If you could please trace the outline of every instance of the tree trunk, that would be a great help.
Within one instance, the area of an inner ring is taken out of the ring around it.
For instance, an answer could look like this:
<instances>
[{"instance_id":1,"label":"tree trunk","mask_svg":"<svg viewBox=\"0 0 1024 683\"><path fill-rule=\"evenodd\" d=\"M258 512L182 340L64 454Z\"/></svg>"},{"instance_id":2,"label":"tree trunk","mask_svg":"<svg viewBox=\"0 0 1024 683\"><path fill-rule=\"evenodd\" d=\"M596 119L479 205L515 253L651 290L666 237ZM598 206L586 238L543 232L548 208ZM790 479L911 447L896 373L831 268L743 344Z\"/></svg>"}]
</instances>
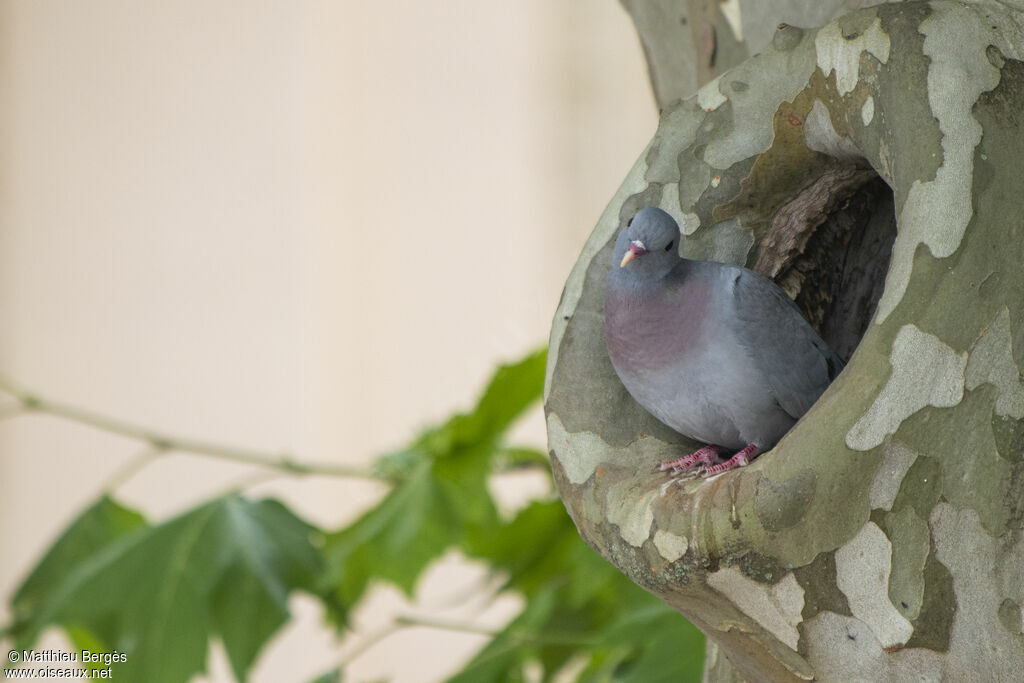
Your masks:
<instances>
[{"instance_id":1,"label":"tree trunk","mask_svg":"<svg viewBox=\"0 0 1024 683\"><path fill-rule=\"evenodd\" d=\"M704 630L719 656L709 657L706 680L791 680L1019 680L1024 661L1024 386L1019 369L1024 361L1024 130L1024 11L1024 3L934 1L883 5L856 10L817 30L779 26L761 53L724 73L688 99L664 103L660 127L597 225L568 281L553 324L545 395L551 460L560 493L581 534L599 553ZM746 265L776 278L849 364L824 396L777 446L746 467L709 480L673 481L653 465L696 446L658 422L630 399L611 367L603 341L604 285L616 232L639 207L658 205L676 216L684 232L683 255ZM648 56L665 53L649 34L644 40Z\"/></svg>"}]
</instances>

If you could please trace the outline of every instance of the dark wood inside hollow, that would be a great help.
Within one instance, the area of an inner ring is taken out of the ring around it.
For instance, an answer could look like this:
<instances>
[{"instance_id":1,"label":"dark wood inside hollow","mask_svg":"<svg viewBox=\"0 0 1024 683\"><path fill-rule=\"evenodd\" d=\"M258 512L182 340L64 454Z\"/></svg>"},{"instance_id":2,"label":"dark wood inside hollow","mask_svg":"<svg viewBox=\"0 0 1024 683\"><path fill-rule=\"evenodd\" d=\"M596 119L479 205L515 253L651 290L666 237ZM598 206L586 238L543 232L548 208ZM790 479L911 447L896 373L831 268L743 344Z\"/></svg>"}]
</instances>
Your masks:
<instances>
[{"instance_id":1,"label":"dark wood inside hollow","mask_svg":"<svg viewBox=\"0 0 1024 683\"><path fill-rule=\"evenodd\" d=\"M780 210L761 239L754 269L772 278L789 293L814 327L844 361L848 361L868 326L882 292L896 234L896 221L892 189L873 171L859 169L839 169L825 174Z\"/></svg>"}]
</instances>

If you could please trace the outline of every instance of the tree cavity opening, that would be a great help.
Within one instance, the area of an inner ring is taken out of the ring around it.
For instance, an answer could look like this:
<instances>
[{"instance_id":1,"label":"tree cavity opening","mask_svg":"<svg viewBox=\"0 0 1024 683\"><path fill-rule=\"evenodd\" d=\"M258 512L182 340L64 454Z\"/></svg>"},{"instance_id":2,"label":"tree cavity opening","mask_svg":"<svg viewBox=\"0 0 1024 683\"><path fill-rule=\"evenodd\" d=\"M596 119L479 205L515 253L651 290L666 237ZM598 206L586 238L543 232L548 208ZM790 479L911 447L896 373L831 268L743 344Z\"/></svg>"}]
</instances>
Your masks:
<instances>
[{"instance_id":1,"label":"tree cavity opening","mask_svg":"<svg viewBox=\"0 0 1024 683\"><path fill-rule=\"evenodd\" d=\"M828 170L779 210L758 241L754 270L772 278L788 293L821 336L844 361L848 361L870 323L883 290L896 234L896 220L893 193L889 186L872 170L846 167Z\"/></svg>"}]
</instances>

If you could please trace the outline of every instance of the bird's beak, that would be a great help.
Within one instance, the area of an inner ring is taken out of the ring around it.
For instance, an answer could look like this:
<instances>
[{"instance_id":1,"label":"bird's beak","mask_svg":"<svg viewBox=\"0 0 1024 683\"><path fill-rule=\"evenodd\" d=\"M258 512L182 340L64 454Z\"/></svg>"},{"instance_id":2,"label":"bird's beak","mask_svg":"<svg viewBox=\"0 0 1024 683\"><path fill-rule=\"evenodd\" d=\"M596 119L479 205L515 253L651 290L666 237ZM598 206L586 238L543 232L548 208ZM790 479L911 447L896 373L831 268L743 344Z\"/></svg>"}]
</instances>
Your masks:
<instances>
[{"instance_id":1,"label":"bird's beak","mask_svg":"<svg viewBox=\"0 0 1024 683\"><path fill-rule=\"evenodd\" d=\"M644 254L647 253L646 248L640 240L633 240L630 244L620 263L620 267L624 267L635 258Z\"/></svg>"}]
</instances>

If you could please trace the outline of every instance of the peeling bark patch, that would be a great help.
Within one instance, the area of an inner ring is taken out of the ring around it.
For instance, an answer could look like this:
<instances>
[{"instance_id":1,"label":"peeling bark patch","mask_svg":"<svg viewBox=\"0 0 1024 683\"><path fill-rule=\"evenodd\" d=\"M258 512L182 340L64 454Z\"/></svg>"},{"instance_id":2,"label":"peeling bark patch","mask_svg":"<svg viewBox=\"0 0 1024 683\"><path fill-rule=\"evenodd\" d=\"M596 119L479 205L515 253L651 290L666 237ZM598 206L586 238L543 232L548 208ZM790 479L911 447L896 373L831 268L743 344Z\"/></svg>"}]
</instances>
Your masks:
<instances>
[{"instance_id":1,"label":"peeling bark patch","mask_svg":"<svg viewBox=\"0 0 1024 683\"><path fill-rule=\"evenodd\" d=\"M642 493L633 480L627 479L609 488L606 509L606 519L618 527L620 535L627 543L638 548L649 538L654 516L652 507L654 502L659 496L659 490L655 488Z\"/></svg>"},{"instance_id":2,"label":"peeling bark patch","mask_svg":"<svg viewBox=\"0 0 1024 683\"><path fill-rule=\"evenodd\" d=\"M914 444L919 453L936 453L937 457L920 457L908 472L894 506L895 510L906 504L912 505L922 519L929 519L933 505L941 498L956 507L971 507L978 513L985 528L994 536L1003 533L1020 500L1020 489L1014 489L1017 480L1012 463L999 455L990 420L996 390L988 385L984 385L975 391L966 393L962 402L954 408L925 408L903 422L897 436L902 441ZM937 489L936 483L941 475L941 487Z\"/></svg>"},{"instance_id":3,"label":"peeling bark patch","mask_svg":"<svg viewBox=\"0 0 1024 683\"><path fill-rule=\"evenodd\" d=\"M595 472L603 460L605 450L607 446L598 435L586 432L568 433L557 415L550 415L547 422L549 447L565 471L570 483L577 485L585 483Z\"/></svg>"},{"instance_id":4,"label":"peeling bark patch","mask_svg":"<svg viewBox=\"0 0 1024 683\"><path fill-rule=\"evenodd\" d=\"M916 453L896 443L888 442L883 449L884 456L883 461L874 479L869 495L869 501L871 509L878 509L891 510L899 490L902 480L917 457Z\"/></svg>"},{"instance_id":5,"label":"peeling bark patch","mask_svg":"<svg viewBox=\"0 0 1024 683\"><path fill-rule=\"evenodd\" d=\"M867 625L854 618L828 612L824 612L804 623L804 634L808 647L807 657L814 669L816 680L831 681L888 681L888 670L885 654Z\"/></svg>"},{"instance_id":6,"label":"peeling bark patch","mask_svg":"<svg viewBox=\"0 0 1024 683\"><path fill-rule=\"evenodd\" d=\"M836 551L837 585L847 597L852 614L867 625L883 648L905 644L913 632L913 626L895 608L888 600L888 586L891 569L892 544L879 527L869 521L850 542Z\"/></svg>"},{"instance_id":7,"label":"peeling bark patch","mask_svg":"<svg viewBox=\"0 0 1024 683\"><path fill-rule=\"evenodd\" d=\"M735 218L724 222L715 224L712 229L699 231L681 242L680 246L681 256L695 260L711 260L726 263L745 263L754 242L750 231L743 229Z\"/></svg>"},{"instance_id":8,"label":"peeling bark patch","mask_svg":"<svg viewBox=\"0 0 1024 683\"><path fill-rule=\"evenodd\" d=\"M864 126L868 126L872 122L874 114L874 97L868 96L861 108L861 118Z\"/></svg>"},{"instance_id":9,"label":"peeling bark patch","mask_svg":"<svg viewBox=\"0 0 1024 683\"><path fill-rule=\"evenodd\" d=\"M1008 631L1015 634L1020 634L1022 631L1022 615L1020 605L1010 599L1005 599L1000 605L998 613L1001 622Z\"/></svg>"},{"instance_id":10,"label":"peeling bark patch","mask_svg":"<svg viewBox=\"0 0 1024 683\"><path fill-rule=\"evenodd\" d=\"M927 85L930 108L939 123L943 161L933 180L924 182L917 180L911 186L900 215L899 228L886 288L878 305L876 321L882 323L902 299L910 279L914 252L919 242L927 245L934 257L943 258L954 254L961 241L973 212L971 195L974 151L982 137L982 127L972 115L972 108L982 93L997 87L1001 73L989 62L985 49L993 40L991 28L978 13L961 4L931 3L933 13L921 23L920 30L925 36L923 51L931 60L928 72Z\"/></svg>"},{"instance_id":11,"label":"peeling bark patch","mask_svg":"<svg viewBox=\"0 0 1024 683\"><path fill-rule=\"evenodd\" d=\"M677 560L685 554L688 548L688 540L686 537L674 534L664 530L660 529L655 532L653 540L655 546L662 557L669 562L673 562Z\"/></svg>"},{"instance_id":12,"label":"peeling bark patch","mask_svg":"<svg viewBox=\"0 0 1024 683\"><path fill-rule=\"evenodd\" d=\"M899 511L909 506L922 519L927 519L934 505L938 501L943 489L943 471L938 461L933 458L924 457L915 461L902 481L899 493L893 505L893 511Z\"/></svg>"},{"instance_id":13,"label":"peeling bark patch","mask_svg":"<svg viewBox=\"0 0 1024 683\"><path fill-rule=\"evenodd\" d=\"M711 167L700 158L700 150L687 148L683 151L677 153L676 163L680 179L677 186L680 209L685 212L696 213L695 206L705 191L709 188L713 175Z\"/></svg>"},{"instance_id":14,"label":"peeling bark patch","mask_svg":"<svg viewBox=\"0 0 1024 683\"><path fill-rule=\"evenodd\" d=\"M688 236L693 234L701 227L701 221L698 215L693 213L686 213L681 216L680 225L681 234Z\"/></svg>"},{"instance_id":15,"label":"peeling bark patch","mask_svg":"<svg viewBox=\"0 0 1024 683\"><path fill-rule=\"evenodd\" d=\"M942 657L934 652L918 649L905 649L889 654L882 648L866 625L855 618L825 612L806 622L804 629L805 640L809 641L808 658L815 671L817 681L934 681L943 680Z\"/></svg>"},{"instance_id":16,"label":"peeling bark patch","mask_svg":"<svg viewBox=\"0 0 1024 683\"><path fill-rule=\"evenodd\" d=\"M646 156L647 167L644 177L650 182L667 183L678 183L682 177L677 160L679 150L684 149L692 143L706 116L704 112L697 109L691 101L684 101L662 114L657 132Z\"/></svg>"},{"instance_id":17,"label":"peeling bark patch","mask_svg":"<svg viewBox=\"0 0 1024 683\"><path fill-rule=\"evenodd\" d=\"M719 192L715 198L708 191L702 199L713 199L710 209L711 218L716 222L735 217L739 219L743 226L758 236L769 226L780 207L788 203L819 178L823 172L836 166L835 158L808 148L805 132L806 125L793 125L794 121L804 122L813 106L813 101L808 91L803 91L790 101L780 102L772 118L773 137L770 147L754 158L745 177L738 175L731 168L727 177L740 178L740 183L733 194ZM813 133L819 126L812 125L808 132ZM824 127L830 127L826 113Z\"/></svg>"},{"instance_id":18,"label":"peeling bark patch","mask_svg":"<svg viewBox=\"0 0 1024 683\"><path fill-rule=\"evenodd\" d=\"M832 124L828 109L821 101L816 99L806 119L803 131L805 143L809 149L842 160L858 159L864 156L857 148L854 142L849 138L840 136Z\"/></svg>"},{"instance_id":19,"label":"peeling bark patch","mask_svg":"<svg viewBox=\"0 0 1024 683\"><path fill-rule=\"evenodd\" d=\"M991 422L993 440L1000 456L1011 462L1021 462L1024 458L1024 421L994 416ZM1024 504L1024 495L1019 498Z\"/></svg>"},{"instance_id":20,"label":"peeling bark patch","mask_svg":"<svg viewBox=\"0 0 1024 683\"><path fill-rule=\"evenodd\" d=\"M892 574L890 578L888 593L891 601L905 618L913 622L920 615L924 594L924 583L923 572L930 550L930 537L927 522L916 514L909 505L898 512L886 514L885 528L893 546Z\"/></svg>"},{"instance_id":21,"label":"peeling bark patch","mask_svg":"<svg viewBox=\"0 0 1024 683\"><path fill-rule=\"evenodd\" d=\"M906 648L924 648L938 652L948 652L953 620L956 609L956 599L953 591L952 578L947 568L932 553L927 558L923 574L924 585L923 594L923 601L919 616L914 623L915 631Z\"/></svg>"},{"instance_id":22,"label":"peeling bark patch","mask_svg":"<svg viewBox=\"0 0 1024 683\"><path fill-rule=\"evenodd\" d=\"M816 476L813 471L804 471L775 485L766 475L758 479L754 505L755 512L762 525L770 531L780 531L791 527L801 521L814 495Z\"/></svg>"},{"instance_id":23,"label":"peeling bark patch","mask_svg":"<svg viewBox=\"0 0 1024 683\"><path fill-rule=\"evenodd\" d=\"M999 617L999 608L1003 601L997 581L996 543L983 527L976 512L969 509L958 509L946 503L940 503L934 509L930 521L937 557L949 570L952 577L957 609L954 619L945 673L949 680L1019 680L1021 646L1015 636L1007 631Z\"/></svg>"},{"instance_id":24,"label":"peeling bark patch","mask_svg":"<svg viewBox=\"0 0 1024 683\"><path fill-rule=\"evenodd\" d=\"M890 360L893 369L890 378L869 409L847 433L845 443L851 449L865 451L879 446L888 435L895 433L903 420L926 406L949 407L957 405L963 397L963 385L967 353L958 354L936 336L922 331L914 325L909 324L902 327L894 340Z\"/></svg>"},{"instance_id":25,"label":"peeling bark patch","mask_svg":"<svg viewBox=\"0 0 1024 683\"><path fill-rule=\"evenodd\" d=\"M674 183L669 183L664 186L661 204L666 210L675 215L681 206L678 191L678 184Z\"/></svg>"},{"instance_id":26,"label":"peeling bark patch","mask_svg":"<svg viewBox=\"0 0 1024 683\"><path fill-rule=\"evenodd\" d=\"M794 574L805 591L805 603L801 618L806 620L822 612L828 611L844 615L851 615L848 600L835 584L836 571L834 554L830 552L823 552L817 555L812 563L794 570Z\"/></svg>"},{"instance_id":27,"label":"peeling bark patch","mask_svg":"<svg viewBox=\"0 0 1024 683\"><path fill-rule=\"evenodd\" d=\"M836 84L839 95L844 95L854 90L858 80L862 52L868 52L884 64L889 60L890 39L881 26L881 21L877 16L864 32L850 40L843 36L839 23L832 23L819 30L815 39L818 65L826 76L834 70L836 74Z\"/></svg>"},{"instance_id":28,"label":"peeling bark patch","mask_svg":"<svg viewBox=\"0 0 1024 683\"><path fill-rule=\"evenodd\" d=\"M1014 537L1014 544L1000 553L996 563L999 573L1001 590L1000 594L1004 599L1000 607L1000 618L1011 633L1024 633L1024 618L1021 611L1021 605L1024 601L1024 534L1020 530L1011 533ZM1015 618L1007 620L1004 616L1004 612L1011 611Z\"/></svg>"},{"instance_id":29,"label":"peeling bark patch","mask_svg":"<svg viewBox=\"0 0 1024 683\"><path fill-rule=\"evenodd\" d=\"M716 78L700 88L697 93L697 98L700 108L706 112L710 112L716 109L726 101L726 97L721 94L719 87L720 78Z\"/></svg>"},{"instance_id":30,"label":"peeling bark patch","mask_svg":"<svg viewBox=\"0 0 1024 683\"><path fill-rule=\"evenodd\" d=\"M804 592L792 573L788 573L783 579L774 585L767 585L749 579L735 568L731 567L709 574L707 581L708 585L722 593L744 613L795 651L800 637L796 627L800 623L804 600Z\"/></svg>"},{"instance_id":31,"label":"peeling bark patch","mask_svg":"<svg viewBox=\"0 0 1024 683\"><path fill-rule=\"evenodd\" d=\"M771 146L774 134L773 121L763 113L774 110L783 102L792 101L804 88L814 68L814 57L809 48L785 53L767 51L735 67L730 73L729 79L742 81L750 86L743 96L730 99L731 112L724 105L715 114L716 118L728 114L728 121L736 123L728 133L710 138L702 156L704 162L717 169L726 169L734 164L766 151Z\"/></svg>"},{"instance_id":32,"label":"peeling bark patch","mask_svg":"<svg viewBox=\"0 0 1024 683\"><path fill-rule=\"evenodd\" d=\"M968 390L972 390L984 383L992 384L997 390L997 399L995 405L995 412L1002 417L1011 417L1019 420L1024 418L1024 383L1013 357L1011 329L1008 309L1004 307L975 343L971 350L965 376L965 385Z\"/></svg>"}]
</instances>

